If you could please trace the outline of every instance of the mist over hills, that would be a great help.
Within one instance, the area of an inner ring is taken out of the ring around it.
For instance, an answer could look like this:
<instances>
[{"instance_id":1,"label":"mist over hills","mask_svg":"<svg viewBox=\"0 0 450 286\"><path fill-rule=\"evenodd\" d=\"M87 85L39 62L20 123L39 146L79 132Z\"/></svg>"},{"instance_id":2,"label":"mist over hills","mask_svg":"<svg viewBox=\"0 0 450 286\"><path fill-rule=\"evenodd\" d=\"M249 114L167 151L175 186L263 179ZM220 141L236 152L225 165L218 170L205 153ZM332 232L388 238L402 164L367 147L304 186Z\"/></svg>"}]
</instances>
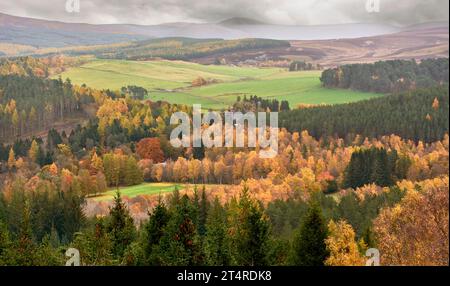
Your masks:
<instances>
[{"instance_id":1,"label":"mist over hills","mask_svg":"<svg viewBox=\"0 0 450 286\"><path fill-rule=\"evenodd\" d=\"M79 45L93 45L155 38L174 37L209 38L235 39L240 38L266 38L282 40L317 40L367 37L380 35L391 34L402 31L409 28L396 27L382 24L351 24L308 26L298 26L276 25L245 18L232 18L216 23L186 23L182 22L143 26L144 25L113 24L97 25L81 23L68 23L12 16L0 13L0 42L27 45L35 47L59 47ZM433 23L437 25L448 27L448 23Z\"/></svg>"}]
</instances>

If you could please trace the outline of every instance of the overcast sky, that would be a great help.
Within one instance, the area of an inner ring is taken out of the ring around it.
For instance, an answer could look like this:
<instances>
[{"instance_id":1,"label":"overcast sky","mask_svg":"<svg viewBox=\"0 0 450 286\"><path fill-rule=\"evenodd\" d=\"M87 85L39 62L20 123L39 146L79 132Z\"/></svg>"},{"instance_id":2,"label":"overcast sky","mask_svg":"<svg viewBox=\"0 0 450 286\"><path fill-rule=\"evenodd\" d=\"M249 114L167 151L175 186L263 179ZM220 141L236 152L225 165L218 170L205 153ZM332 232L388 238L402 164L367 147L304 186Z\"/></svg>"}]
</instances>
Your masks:
<instances>
[{"instance_id":1,"label":"overcast sky","mask_svg":"<svg viewBox=\"0 0 450 286\"><path fill-rule=\"evenodd\" d=\"M80 13L67 13L65 7L67 1L78 1L76 0L47 0L43 1L31 0L0 0L0 12L14 15L69 22L84 22L98 24L114 23L155 24L171 22L216 22L233 17L244 17L275 24L289 24L308 25L354 23L379 23L397 25L407 25L424 22L449 20L449 0L443 0L80 0ZM366 1L380 1L380 13L367 13L366 8Z\"/></svg>"}]
</instances>

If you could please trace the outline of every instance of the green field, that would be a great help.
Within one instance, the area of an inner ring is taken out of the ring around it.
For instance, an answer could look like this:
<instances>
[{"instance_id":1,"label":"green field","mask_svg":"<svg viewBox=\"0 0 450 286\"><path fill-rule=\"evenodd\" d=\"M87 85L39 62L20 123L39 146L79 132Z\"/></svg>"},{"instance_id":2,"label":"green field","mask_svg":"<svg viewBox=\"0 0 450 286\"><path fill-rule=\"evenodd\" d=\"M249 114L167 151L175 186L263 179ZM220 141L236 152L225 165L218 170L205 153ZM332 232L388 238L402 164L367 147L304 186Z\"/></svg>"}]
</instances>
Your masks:
<instances>
[{"instance_id":1,"label":"green field","mask_svg":"<svg viewBox=\"0 0 450 286\"><path fill-rule=\"evenodd\" d=\"M102 89L107 88L115 90L127 85L135 85L143 87L149 90L149 100L164 100L172 103L189 104L201 104L205 108L219 109L225 108L234 103L238 95L255 95L265 98L276 98L280 100L288 100L292 108L300 104L333 104L353 102L380 96L379 94L369 93L347 90L327 89L322 87L320 81L320 71L291 72L278 68L257 68L226 66L204 65L180 61L137 61L115 60L95 60L79 67L73 68L61 74L63 79L70 78L73 83L80 84L84 83L92 87ZM191 87L191 82L199 76L216 82L216 83L201 87Z\"/></svg>"},{"instance_id":2,"label":"green field","mask_svg":"<svg viewBox=\"0 0 450 286\"><path fill-rule=\"evenodd\" d=\"M177 188L180 190L184 189L184 186L182 184L162 183L144 183L139 185L127 187L120 187L120 192L122 197L127 197L132 198L141 195L157 195L165 193L172 192ZM116 193L116 189L112 189L92 199L99 201L105 201L112 200Z\"/></svg>"}]
</instances>

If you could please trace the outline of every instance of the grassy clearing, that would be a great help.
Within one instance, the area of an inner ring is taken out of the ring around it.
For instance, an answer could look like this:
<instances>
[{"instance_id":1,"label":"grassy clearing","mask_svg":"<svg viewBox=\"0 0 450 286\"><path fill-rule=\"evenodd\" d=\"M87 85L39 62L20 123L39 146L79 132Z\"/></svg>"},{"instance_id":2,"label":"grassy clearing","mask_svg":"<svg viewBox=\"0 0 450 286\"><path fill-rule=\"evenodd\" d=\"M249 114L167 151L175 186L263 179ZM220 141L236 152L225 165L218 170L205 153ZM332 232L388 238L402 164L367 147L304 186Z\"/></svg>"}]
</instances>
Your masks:
<instances>
[{"instance_id":1,"label":"grassy clearing","mask_svg":"<svg viewBox=\"0 0 450 286\"><path fill-rule=\"evenodd\" d=\"M166 193L171 192L178 188L178 190L182 190L186 187L182 184L166 183L144 183L139 185L127 187L120 187L120 192L123 197L128 196L126 197L132 198L141 195L157 195ZM117 189L111 189L103 194L92 199L98 201L108 201L113 199Z\"/></svg>"},{"instance_id":2,"label":"grassy clearing","mask_svg":"<svg viewBox=\"0 0 450 286\"><path fill-rule=\"evenodd\" d=\"M191 105L195 103L200 104L205 108L219 109L225 108L234 103L238 95L243 96L255 95L265 98L276 98L280 100L288 100L292 108L300 104L335 104L353 102L380 96L379 94L359 92L359 91L327 89L322 87L319 80L321 71L290 72L277 68L255 68L224 66L204 65L180 61L149 61L143 62L119 60L95 60L82 66L68 70L61 75L64 79L69 78L75 83L80 84L85 83L89 86L101 89L117 89L127 85L134 85L141 86L149 90L149 100L164 100L170 102ZM202 87L191 87L191 81L200 76L218 82Z\"/></svg>"}]
</instances>

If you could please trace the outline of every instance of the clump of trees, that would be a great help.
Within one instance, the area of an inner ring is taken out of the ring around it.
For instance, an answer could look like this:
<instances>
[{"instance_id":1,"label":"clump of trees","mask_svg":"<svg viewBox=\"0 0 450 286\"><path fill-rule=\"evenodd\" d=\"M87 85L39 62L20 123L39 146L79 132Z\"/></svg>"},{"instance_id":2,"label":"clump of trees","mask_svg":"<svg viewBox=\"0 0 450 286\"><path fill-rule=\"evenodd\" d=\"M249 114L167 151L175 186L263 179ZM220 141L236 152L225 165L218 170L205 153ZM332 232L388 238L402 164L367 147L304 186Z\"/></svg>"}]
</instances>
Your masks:
<instances>
[{"instance_id":1,"label":"clump of trees","mask_svg":"<svg viewBox=\"0 0 450 286\"><path fill-rule=\"evenodd\" d=\"M19 137L27 133L35 133L43 130L47 130L56 122L61 121L68 117L76 115L80 115L82 102L86 103L95 101L89 95L78 97L74 91L71 82L67 79L64 83L61 79L55 80L42 79L34 76L27 76L23 77L15 75L7 75L5 76L0 76L0 139L14 138Z\"/></svg>"},{"instance_id":2,"label":"clump of trees","mask_svg":"<svg viewBox=\"0 0 450 286\"><path fill-rule=\"evenodd\" d=\"M237 97L236 101L233 105L233 109L244 112L251 110L258 111L268 111L277 112L286 111L290 110L289 102L285 100L282 100L262 98L255 95L251 95L248 98L246 94L243 97L239 96Z\"/></svg>"},{"instance_id":3,"label":"clump of trees","mask_svg":"<svg viewBox=\"0 0 450 286\"><path fill-rule=\"evenodd\" d=\"M356 64L346 65L323 71L321 78L321 82L325 87L334 88L341 88L382 93L391 93L412 90L419 88L426 88L447 83L448 85L449 71L449 62L448 58L439 58L437 59L426 59L418 63L414 60L402 60L382 61L371 64Z\"/></svg>"},{"instance_id":4,"label":"clump of trees","mask_svg":"<svg viewBox=\"0 0 450 286\"><path fill-rule=\"evenodd\" d=\"M405 179L409 168L411 164L411 160L407 157L399 157L397 151L395 150L389 152L382 148L374 148L357 150L353 152L349 164L346 169L344 181L344 187L349 188L356 188L372 183L383 187L393 185L395 181Z\"/></svg>"},{"instance_id":5,"label":"clump of trees","mask_svg":"<svg viewBox=\"0 0 450 286\"><path fill-rule=\"evenodd\" d=\"M369 100L353 103L330 106L319 106L280 113L279 118L280 126L287 128L290 132L306 130L314 137L319 138L335 137L350 138L358 134L364 137L376 138L385 135L395 134L403 138L417 141L434 142L449 132L449 99L448 86L443 86L386 96Z\"/></svg>"},{"instance_id":6,"label":"clump of trees","mask_svg":"<svg viewBox=\"0 0 450 286\"><path fill-rule=\"evenodd\" d=\"M289 66L289 70L290 72L297 71L304 71L319 70L321 69L320 65L315 65L311 63L308 63L304 61L292 61Z\"/></svg>"},{"instance_id":7,"label":"clump of trees","mask_svg":"<svg viewBox=\"0 0 450 286\"><path fill-rule=\"evenodd\" d=\"M145 88L133 85L128 85L127 87L123 87L121 88L121 92L123 96L129 95L134 99L139 100L143 100L148 96L148 92Z\"/></svg>"}]
</instances>

